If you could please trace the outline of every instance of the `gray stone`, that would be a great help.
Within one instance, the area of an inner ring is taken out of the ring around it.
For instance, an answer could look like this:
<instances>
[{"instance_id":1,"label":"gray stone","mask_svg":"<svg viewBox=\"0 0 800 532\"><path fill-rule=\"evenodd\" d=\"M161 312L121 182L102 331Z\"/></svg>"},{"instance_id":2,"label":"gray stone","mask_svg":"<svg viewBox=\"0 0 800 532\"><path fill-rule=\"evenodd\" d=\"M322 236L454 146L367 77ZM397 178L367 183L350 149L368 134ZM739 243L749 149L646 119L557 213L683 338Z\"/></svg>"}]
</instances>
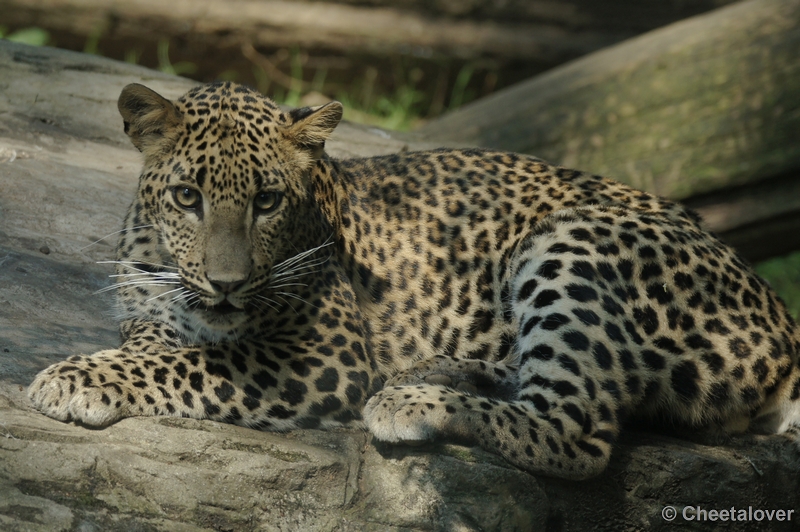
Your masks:
<instances>
[{"instance_id":1,"label":"gray stone","mask_svg":"<svg viewBox=\"0 0 800 532\"><path fill-rule=\"evenodd\" d=\"M800 464L795 449L783 438L751 436L731 439L716 446L645 432L630 432L618 446L608 471L595 480L579 483L533 477L478 449L446 444L406 447L376 446L366 432L355 430L268 433L207 421L166 418L131 418L99 431L48 419L30 408L24 391L37 371L72 354L92 352L118 344L110 295L95 293L110 283L111 266L96 262L111 259L117 231L136 184L140 158L124 136L114 103L123 85L140 81L171 97L181 95L193 82L105 59L46 48L32 48L0 41L0 529L6 531L210 530L323 531L391 531L670 530L673 525L660 517L663 506L718 508L800 509ZM328 147L333 156L367 155L428 147L395 134L343 124ZM764 529L764 523L729 522L726 530ZM770 524L772 530L795 530L798 519ZM707 529L711 523L684 522L686 529Z\"/></svg>"}]
</instances>

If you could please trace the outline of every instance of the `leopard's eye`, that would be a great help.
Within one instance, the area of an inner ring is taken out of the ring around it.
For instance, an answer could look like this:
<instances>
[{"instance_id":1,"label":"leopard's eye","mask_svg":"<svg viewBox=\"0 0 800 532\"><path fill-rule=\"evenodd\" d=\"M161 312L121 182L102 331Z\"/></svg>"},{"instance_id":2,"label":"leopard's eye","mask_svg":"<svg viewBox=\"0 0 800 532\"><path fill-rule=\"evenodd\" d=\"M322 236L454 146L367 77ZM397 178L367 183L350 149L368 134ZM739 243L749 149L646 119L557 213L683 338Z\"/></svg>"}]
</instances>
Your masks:
<instances>
[{"instance_id":1,"label":"leopard's eye","mask_svg":"<svg viewBox=\"0 0 800 532\"><path fill-rule=\"evenodd\" d=\"M198 208L202 202L202 196L200 192L192 188L179 186L174 188L173 189L173 197L175 202L182 208L188 210L192 210Z\"/></svg>"},{"instance_id":2,"label":"leopard's eye","mask_svg":"<svg viewBox=\"0 0 800 532\"><path fill-rule=\"evenodd\" d=\"M257 214L266 214L272 212L279 206L283 196L282 193L273 191L268 191L264 192L261 192L256 195L253 201L254 209Z\"/></svg>"}]
</instances>

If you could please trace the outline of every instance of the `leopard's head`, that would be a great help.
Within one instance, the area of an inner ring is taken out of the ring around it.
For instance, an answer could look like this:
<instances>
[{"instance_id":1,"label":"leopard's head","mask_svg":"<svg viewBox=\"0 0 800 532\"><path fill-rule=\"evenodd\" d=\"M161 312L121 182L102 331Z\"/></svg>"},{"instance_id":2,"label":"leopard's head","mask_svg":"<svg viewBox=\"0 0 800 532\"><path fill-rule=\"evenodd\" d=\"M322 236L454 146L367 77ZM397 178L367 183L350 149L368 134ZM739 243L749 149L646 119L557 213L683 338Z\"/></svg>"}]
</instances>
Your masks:
<instances>
[{"instance_id":1,"label":"leopard's head","mask_svg":"<svg viewBox=\"0 0 800 532\"><path fill-rule=\"evenodd\" d=\"M123 307L133 299L152 298L152 304L136 310L152 315L177 314L191 333L210 339L223 337L248 319L246 311L275 278L275 269L307 249L312 198L311 169L323 155L324 143L342 117L342 105L337 102L285 112L267 98L246 87L227 82L198 86L176 101L170 101L140 84L127 85L117 101L128 137L145 158L137 196L128 218L128 227L118 249L118 258L136 263L133 268L161 277L162 285L153 284L140 296L122 286ZM117 270L130 273L131 266L121 264Z\"/></svg>"}]
</instances>

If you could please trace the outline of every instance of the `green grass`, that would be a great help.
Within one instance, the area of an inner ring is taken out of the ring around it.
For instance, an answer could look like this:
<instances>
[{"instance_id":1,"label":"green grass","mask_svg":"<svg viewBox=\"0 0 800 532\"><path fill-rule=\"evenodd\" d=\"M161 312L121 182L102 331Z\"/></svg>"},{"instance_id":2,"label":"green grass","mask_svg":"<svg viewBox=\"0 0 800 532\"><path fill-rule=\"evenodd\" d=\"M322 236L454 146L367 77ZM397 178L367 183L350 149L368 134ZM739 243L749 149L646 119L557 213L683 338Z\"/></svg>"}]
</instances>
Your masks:
<instances>
[{"instance_id":1,"label":"green grass","mask_svg":"<svg viewBox=\"0 0 800 532\"><path fill-rule=\"evenodd\" d=\"M20 29L9 33L7 28L0 26L0 38L19 43L35 46L43 46L50 43L50 34L45 30L40 28L34 27Z\"/></svg>"},{"instance_id":2,"label":"green grass","mask_svg":"<svg viewBox=\"0 0 800 532\"><path fill-rule=\"evenodd\" d=\"M235 81L255 82L256 88L279 103L294 107L304 105L307 99L319 100L321 94L336 98L345 105L345 120L401 131L412 129L426 119L474 100L477 92L471 84L476 81L476 64L466 64L454 70L455 76L451 86L432 88L430 78L414 63L399 59L391 65L385 65L380 68L364 64L364 72L344 81L330 81L326 68L312 68L304 66L306 57L298 48L284 50L280 65L284 72L280 79L273 79L256 63L248 73L231 69L215 74L215 79ZM175 55L168 38L158 40L154 59L150 57L148 66L169 74L193 77L198 71L198 65L190 61L176 61L172 59ZM0 25L0 38L35 46L47 45L59 46L46 29L35 27L23 28L10 32ZM105 55L101 44L108 34L106 24L102 23L93 27L79 48L86 54ZM143 50L135 46L125 50L121 59L135 64L142 63Z\"/></svg>"},{"instance_id":3,"label":"green grass","mask_svg":"<svg viewBox=\"0 0 800 532\"><path fill-rule=\"evenodd\" d=\"M419 114L413 112L414 106L422 100L422 93L412 87L406 86L398 87L394 94L382 95L365 102L352 94L345 92L338 93L336 97L345 107L344 119L355 122L378 126L385 129L398 130L402 131L411 129L420 119Z\"/></svg>"},{"instance_id":4,"label":"green grass","mask_svg":"<svg viewBox=\"0 0 800 532\"><path fill-rule=\"evenodd\" d=\"M790 313L797 319L800 319L800 251L785 256L771 259L760 263L756 265L756 272L770 283L770 284L786 303Z\"/></svg>"}]
</instances>

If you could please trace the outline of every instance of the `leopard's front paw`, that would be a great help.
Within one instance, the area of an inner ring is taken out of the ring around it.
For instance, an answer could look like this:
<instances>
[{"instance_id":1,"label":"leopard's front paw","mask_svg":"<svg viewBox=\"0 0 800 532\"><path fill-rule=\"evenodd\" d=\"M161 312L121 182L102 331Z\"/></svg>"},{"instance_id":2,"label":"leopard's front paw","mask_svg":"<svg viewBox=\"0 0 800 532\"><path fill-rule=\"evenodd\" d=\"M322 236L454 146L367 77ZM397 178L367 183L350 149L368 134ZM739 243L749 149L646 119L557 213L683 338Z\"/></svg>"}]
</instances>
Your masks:
<instances>
[{"instance_id":1,"label":"leopard's front paw","mask_svg":"<svg viewBox=\"0 0 800 532\"><path fill-rule=\"evenodd\" d=\"M401 386L385 388L369 399L363 410L363 418L368 428L376 438L382 441L394 443L401 442L420 442L433 439L437 434L437 426L445 407L434 397L441 388L421 385L423 386Z\"/></svg>"},{"instance_id":2,"label":"leopard's front paw","mask_svg":"<svg viewBox=\"0 0 800 532\"><path fill-rule=\"evenodd\" d=\"M91 361L92 357L74 356L63 362L52 365L38 374L28 390L28 396L34 407L49 417L62 421L77 421L90 426L105 426L129 415L130 395L124 383L112 382L104 375L98 372L98 365Z\"/></svg>"}]
</instances>

